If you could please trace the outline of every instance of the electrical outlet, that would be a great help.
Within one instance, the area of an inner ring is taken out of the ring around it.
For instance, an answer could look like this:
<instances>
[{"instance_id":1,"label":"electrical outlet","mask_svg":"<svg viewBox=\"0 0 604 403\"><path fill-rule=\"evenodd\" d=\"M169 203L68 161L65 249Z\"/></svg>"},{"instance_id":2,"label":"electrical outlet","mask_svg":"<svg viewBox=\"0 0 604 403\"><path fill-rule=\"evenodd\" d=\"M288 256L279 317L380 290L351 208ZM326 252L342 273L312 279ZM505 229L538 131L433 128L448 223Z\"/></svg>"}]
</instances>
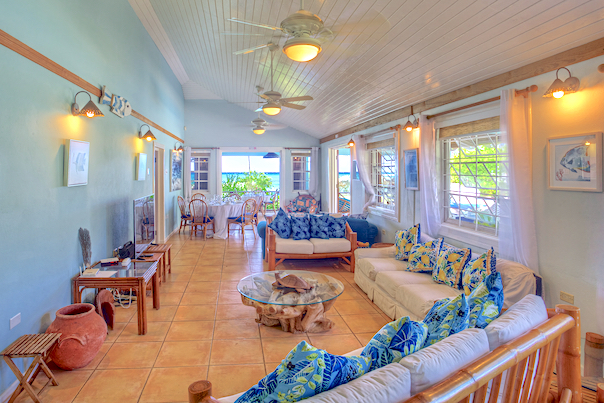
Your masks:
<instances>
[{"instance_id":1,"label":"electrical outlet","mask_svg":"<svg viewBox=\"0 0 604 403\"><path fill-rule=\"evenodd\" d=\"M560 298L561 300L570 304L574 304L574 295L568 293L563 291L560 291Z\"/></svg>"},{"instance_id":2,"label":"electrical outlet","mask_svg":"<svg viewBox=\"0 0 604 403\"><path fill-rule=\"evenodd\" d=\"M12 329L18 325L21 321L21 313L18 313L18 314L11 318L10 319L10 329Z\"/></svg>"}]
</instances>

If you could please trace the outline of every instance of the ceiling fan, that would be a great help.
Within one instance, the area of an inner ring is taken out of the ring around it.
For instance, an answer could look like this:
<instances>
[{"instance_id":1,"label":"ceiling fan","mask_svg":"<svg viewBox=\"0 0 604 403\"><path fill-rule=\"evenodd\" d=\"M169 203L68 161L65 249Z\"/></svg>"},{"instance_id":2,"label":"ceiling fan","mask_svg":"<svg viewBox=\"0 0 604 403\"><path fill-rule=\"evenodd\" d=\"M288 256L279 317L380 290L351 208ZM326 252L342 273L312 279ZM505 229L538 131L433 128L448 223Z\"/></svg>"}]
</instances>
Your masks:
<instances>
[{"instance_id":1,"label":"ceiling fan","mask_svg":"<svg viewBox=\"0 0 604 403\"><path fill-rule=\"evenodd\" d=\"M300 9L286 18L281 22L280 27L257 23L236 18L232 18L226 19L229 21L282 32L287 36L290 37L283 46L283 51L290 59L300 62L306 62L312 60L321 52L323 43L333 38L333 32L325 27L322 19L316 15L304 9L304 0L300 0ZM235 52L233 54L246 54L270 46L270 43Z\"/></svg>"}]
</instances>

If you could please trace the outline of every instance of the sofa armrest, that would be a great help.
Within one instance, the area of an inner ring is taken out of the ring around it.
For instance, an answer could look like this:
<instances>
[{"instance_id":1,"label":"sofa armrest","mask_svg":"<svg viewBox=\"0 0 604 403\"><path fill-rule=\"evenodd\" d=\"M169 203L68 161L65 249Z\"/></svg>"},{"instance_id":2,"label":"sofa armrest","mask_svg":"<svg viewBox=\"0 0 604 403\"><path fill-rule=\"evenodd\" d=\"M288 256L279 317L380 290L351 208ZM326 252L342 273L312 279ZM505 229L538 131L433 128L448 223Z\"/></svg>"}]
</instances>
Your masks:
<instances>
[{"instance_id":1,"label":"sofa armrest","mask_svg":"<svg viewBox=\"0 0 604 403\"><path fill-rule=\"evenodd\" d=\"M351 243L351 252L352 250L353 254L357 247L357 233L353 231L348 223L346 223L346 229L345 236Z\"/></svg>"},{"instance_id":2,"label":"sofa armrest","mask_svg":"<svg viewBox=\"0 0 604 403\"><path fill-rule=\"evenodd\" d=\"M276 233L268 226L266 226L266 237L265 241L267 246L267 249L271 251L275 251L276 249Z\"/></svg>"},{"instance_id":3,"label":"sofa armrest","mask_svg":"<svg viewBox=\"0 0 604 403\"><path fill-rule=\"evenodd\" d=\"M356 249L355 253L356 259L371 258L390 258L394 259L396 251L395 246L383 248L362 248Z\"/></svg>"}]
</instances>

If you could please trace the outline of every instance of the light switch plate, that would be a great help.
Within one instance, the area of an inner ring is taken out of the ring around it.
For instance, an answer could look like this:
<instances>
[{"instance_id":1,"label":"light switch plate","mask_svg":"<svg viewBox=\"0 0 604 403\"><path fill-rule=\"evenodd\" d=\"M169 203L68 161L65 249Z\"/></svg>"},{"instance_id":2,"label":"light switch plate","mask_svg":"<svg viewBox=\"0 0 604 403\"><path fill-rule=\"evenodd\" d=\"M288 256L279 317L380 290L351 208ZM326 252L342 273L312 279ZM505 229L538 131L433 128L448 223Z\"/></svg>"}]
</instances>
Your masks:
<instances>
[{"instance_id":1,"label":"light switch plate","mask_svg":"<svg viewBox=\"0 0 604 403\"><path fill-rule=\"evenodd\" d=\"M18 313L18 314L11 318L10 319L10 329L12 329L18 325L21 321L21 313Z\"/></svg>"},{"instance_id":2,"label":"light switch plate","mask_svg":"<svg viewBox=\"0 0 604 403\"><path fill-rule=\"evenodd\" d=\"M560 298L561 300L570 304L574 304L574 295L568 293L563 291L560 291Z\"/></svg>"}]
</instances>

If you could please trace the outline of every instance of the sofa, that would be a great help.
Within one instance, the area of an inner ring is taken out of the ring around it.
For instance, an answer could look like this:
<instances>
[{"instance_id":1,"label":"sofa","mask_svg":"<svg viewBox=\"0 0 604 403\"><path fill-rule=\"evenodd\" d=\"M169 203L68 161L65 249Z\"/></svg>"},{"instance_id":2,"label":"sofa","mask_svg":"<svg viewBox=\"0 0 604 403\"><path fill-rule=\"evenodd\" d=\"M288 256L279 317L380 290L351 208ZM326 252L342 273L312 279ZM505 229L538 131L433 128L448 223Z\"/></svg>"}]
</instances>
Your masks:
<instances>
[{"instance_id":1,"label":"sofa","mask_svg":"<svg viewBox=\"0 0 604 403\"><path fill-rule=\"evenodd\" d=\"M355 253L356 269L354 275L355 282L380 309L392 319L408 316L414 320L422 320L436 301L441 299L455 297L464 291L444 285L433 282L431 273L419 273L406 271L409 262L395 260L395 246L385 248L357 249ZM501 274L504 291L504 308L508 308L528 294L542 295L542 279L527 267L515 262L503 259L497 259L496 270ZM434 239L422 233L420 242L425 243Z\"/></svg>"}]
</instances>

